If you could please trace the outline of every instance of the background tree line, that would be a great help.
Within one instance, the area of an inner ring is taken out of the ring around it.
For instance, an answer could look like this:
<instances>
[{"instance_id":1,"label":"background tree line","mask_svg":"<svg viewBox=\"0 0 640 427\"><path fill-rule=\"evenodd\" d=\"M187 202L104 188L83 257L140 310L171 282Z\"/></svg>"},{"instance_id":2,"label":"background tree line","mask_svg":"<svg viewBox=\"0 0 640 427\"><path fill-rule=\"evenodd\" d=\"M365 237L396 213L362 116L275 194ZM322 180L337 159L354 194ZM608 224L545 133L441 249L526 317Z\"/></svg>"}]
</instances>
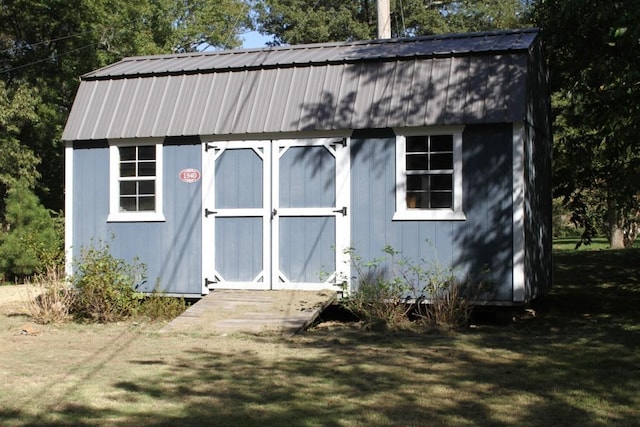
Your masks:
<instances>
[{"instance_id":1,"label":"background tree line","mask_svg":"<svg viewBox=\"0 0 640 427\"><path fill-rule=\"evenodd\" d=\"M271 37L270 45L373 39L376 35L376 0L132 0L0 0L0 186L0 272L7 277L28 275L43 270L42 247L61 248L60 217L64 203L63 178L64 161L61 134L82 74L129 56L194 51L206 48L225 49L240 47L243 33L253 28ZM640 154L636 148L640 99L640 3L628 1L576 0L391 0L392 37L398 37L536 26L542 27L550 72L555 120L554 191L564 201L587 240L594 232L606 232L612 246L619 247L632 243L637 229L640 187ZM27 257L25 247L34 247Z\"/></svg>"}]
</instances>

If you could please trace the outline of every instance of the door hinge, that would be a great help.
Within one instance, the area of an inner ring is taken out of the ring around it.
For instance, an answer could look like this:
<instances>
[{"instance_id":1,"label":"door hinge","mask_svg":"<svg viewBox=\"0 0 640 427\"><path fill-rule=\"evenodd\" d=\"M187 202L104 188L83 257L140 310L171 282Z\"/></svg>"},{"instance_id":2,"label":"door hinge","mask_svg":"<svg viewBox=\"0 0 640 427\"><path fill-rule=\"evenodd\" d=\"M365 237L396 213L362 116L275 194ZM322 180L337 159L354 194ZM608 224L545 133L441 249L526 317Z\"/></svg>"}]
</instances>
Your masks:
<instances>
[{"instance_id":1,"label":"door hinge","mask_svg":"<svg viewBox=\"0 0 640 427\"><path fill-rule=\"evenodd\" d=\"M207 217L212 214L217 214L217 211L210 211L209 209L205 208L204 212L205 218L209 218Z\"/></svg>"},{"instance_id":2,"label":"door hinge","mask_svg":"<svg viewBox=\"0 0 640 427\"><path fill-rule=\"evenodd\" d=\"M205 287L207 287L212 284L216 284L217 282L216 280L212 281L207 278L206 277L204 281L205 283Z\"/></svg>"},{"instance_id":3,"label":"door hinge","mask_svg":"<svg viewBox=\"0 0 640 427\"><path fill-rule=\"evenodd\" d=\"M347 214L347 207L345 206L340 209L334 210L333 211L333 212L338 213L342 213L343 216L346 216Z\"/></svg>"},{"instance_id":4,"label":"door hinge","mask_svg":"<svg viewBox=\"0 0 640 427\"><path fill-rule=\"evenodd\" d=\"M205 152L207 152L211 149L215 150L217 147L216 145L212 144L205 143Z\"/></svg>"},{"instance_id":5,"label":"door hinge","mask_svg":"<svg viewBox=\"0 0 640 427\"><path fill-rule=\"evenodd\" d=\"M332 142L331 145L337 146L338 145L343 145L341 146L346 147L347 145L347 138L342 138L341 140Z\"/></svg>"}]
</instances>

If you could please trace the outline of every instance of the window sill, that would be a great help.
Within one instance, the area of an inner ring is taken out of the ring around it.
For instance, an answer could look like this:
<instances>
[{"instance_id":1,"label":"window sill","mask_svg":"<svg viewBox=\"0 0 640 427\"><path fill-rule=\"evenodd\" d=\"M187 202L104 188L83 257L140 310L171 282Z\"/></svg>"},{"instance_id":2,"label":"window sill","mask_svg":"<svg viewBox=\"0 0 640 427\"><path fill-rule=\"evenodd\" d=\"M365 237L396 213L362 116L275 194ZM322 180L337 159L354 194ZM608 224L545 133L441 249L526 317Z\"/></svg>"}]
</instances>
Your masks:
<instances>
[{"instance_id":1,"label":"window sill","mask_svg":"<svg viewBox=\"0 0 640 427\"><path fill-rule=\"evenodd\" d=\"M461 211L456 211L444 209L440 210L430 209L414 209L416 210L396 211L392 219L394 221L405 221L428 220L460 221L466 220L466 215Z\"/></svg>"},{"instance_id":2,"label":"window sill","mask_svg":"<svg viewBox=\"0 0 640 427\"><path fill-rule=\"evenodd\" d=\"M162 213L154 212L119 212L114 214L109 214L106 222L162 222L167 221Z\"/></svg>"}]
</instances>

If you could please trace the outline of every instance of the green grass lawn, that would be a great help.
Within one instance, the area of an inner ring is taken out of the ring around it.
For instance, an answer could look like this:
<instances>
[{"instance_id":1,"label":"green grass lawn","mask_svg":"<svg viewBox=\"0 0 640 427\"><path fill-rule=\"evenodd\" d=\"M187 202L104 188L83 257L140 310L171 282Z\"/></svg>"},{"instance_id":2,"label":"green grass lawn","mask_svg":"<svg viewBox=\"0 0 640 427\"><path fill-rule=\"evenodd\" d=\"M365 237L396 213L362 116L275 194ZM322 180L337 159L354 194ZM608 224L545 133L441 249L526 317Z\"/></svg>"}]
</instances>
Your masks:
<instances>
[{"instance_id":1,"label":"green grass lawn","mask_svg":"<svg viewBox=\"0 0 640 427\"><path fill-rule=\"evenodd\" d=\"M483 324L457 334L431 334L404 332L364 332L348 324L327 324L292 338L270 335L215 336L192 334L157 334L158 326L131 324L38 326L42 333L30 337L14 333L28 319L2 313L0 322L0 425L17 426L53 425L171 426L175 425L276 426L640 426L640 249L555 251L554 286L551 293L505 325Z\"/></svg>"},{"instance_id":2,"label":"green grass lawn","mask_svg":"<svg viewBox=\"0 0 640 427\"><path fill-rule=\"evenodd\" d=\"M576 245L580 242L580 238L576 236L577 237L571 237L555 238L553 244L554 250L571 250L588 251L609 249L609 245L607 239L603 237L599 237L593 238L590 245L581 245L576 250ZM640 248L640 239L637 239L634 243L633 248Z\"/></svg>"}]
</instances>

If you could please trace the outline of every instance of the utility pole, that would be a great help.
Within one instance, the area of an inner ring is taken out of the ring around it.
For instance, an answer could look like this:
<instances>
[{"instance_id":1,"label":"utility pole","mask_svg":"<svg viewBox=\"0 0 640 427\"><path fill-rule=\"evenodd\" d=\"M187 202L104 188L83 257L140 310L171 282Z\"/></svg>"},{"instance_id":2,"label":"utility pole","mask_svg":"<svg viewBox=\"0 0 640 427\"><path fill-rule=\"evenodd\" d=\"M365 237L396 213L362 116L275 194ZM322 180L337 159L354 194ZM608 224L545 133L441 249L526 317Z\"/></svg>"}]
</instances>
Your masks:
<instances>
[{"instance_id":1,"label":"utility pole","mask_svg":"<svg viewBox=\"0 0 640 427\"><path fill-rule=\"evenodd\" d=\"M377 35L378 39L387 39L391 38L390 10L390 0L377 0Z\"/></svg>"}]
</instances>

